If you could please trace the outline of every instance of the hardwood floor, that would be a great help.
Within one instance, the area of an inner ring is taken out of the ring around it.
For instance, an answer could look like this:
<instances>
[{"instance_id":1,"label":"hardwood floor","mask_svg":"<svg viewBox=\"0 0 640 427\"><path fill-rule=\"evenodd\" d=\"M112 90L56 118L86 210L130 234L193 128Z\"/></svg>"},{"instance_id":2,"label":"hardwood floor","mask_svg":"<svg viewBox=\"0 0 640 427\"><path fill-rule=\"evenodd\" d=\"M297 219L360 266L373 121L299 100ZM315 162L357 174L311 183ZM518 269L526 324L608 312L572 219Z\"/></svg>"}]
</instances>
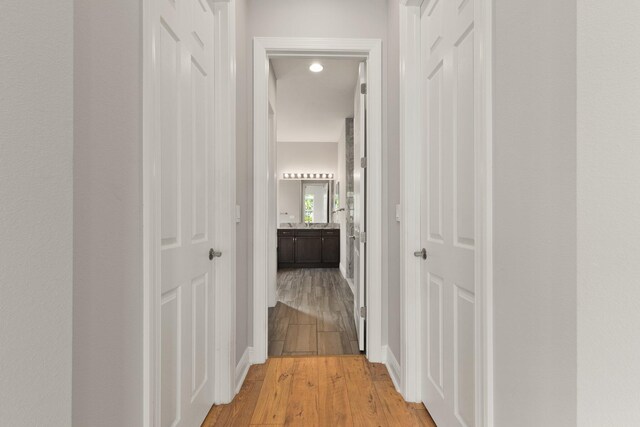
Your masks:
<instances>
[{"instance_id":1,"label":"hardwood floor","mask_svg":"<svg viewBox=\"0 0 640 427\"><path fill-rule=\"evenodd\" d=\"M413 426L432 427L436 426L423 404L406 403L395 389L384 364L370 364L364 356L299 356L270 358L265 364L252 366L239 393L230 404L214 406L203 423L201 427L242 426L288 426L329 427L352 426L408 427Z\"/></svg>"},{"instance_id":2,"label":"hardwood floor","mask_svg":"<svg viewBox=\"0 0 640 427\"><path fill-rule=\"evenodd\" d=\"M353 295L348 284L338 269L283 269L278 272L277 293L278 301L275 307L269 309L269 356L294 355L334 355L359 354L353 311Z\"/></svg>"}]
</instances>

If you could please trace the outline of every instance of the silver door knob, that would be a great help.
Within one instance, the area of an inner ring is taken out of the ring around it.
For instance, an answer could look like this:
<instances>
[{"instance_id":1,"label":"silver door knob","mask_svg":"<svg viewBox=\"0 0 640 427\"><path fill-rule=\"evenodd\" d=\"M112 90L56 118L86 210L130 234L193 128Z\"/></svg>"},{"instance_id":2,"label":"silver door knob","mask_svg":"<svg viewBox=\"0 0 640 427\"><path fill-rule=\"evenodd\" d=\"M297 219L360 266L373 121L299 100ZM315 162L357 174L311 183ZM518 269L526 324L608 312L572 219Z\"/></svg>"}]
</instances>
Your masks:
<instances>
[{"instance_id":1,"label":"silver door knob","mask_svg":"<svg viewBox=\"0 0 640 427\"><path fill-rule=\"evenodd\" d=\"M425 248L423 248L419 251L415 251L413 256L421 258L424 260L426 260L428 256Z\"/></svg>"},{"instance_id":2,"label":"silver door knob","mask_svg":"<svg viewBox=\"0 0 640 427\"><path fill-rule=\"evenodd\" d=\"M209 259L212 260L217 257L221 257L222 256L222 252L220 251L215 251L212 247L209 251Z\"/></svg>"}]
</instances>

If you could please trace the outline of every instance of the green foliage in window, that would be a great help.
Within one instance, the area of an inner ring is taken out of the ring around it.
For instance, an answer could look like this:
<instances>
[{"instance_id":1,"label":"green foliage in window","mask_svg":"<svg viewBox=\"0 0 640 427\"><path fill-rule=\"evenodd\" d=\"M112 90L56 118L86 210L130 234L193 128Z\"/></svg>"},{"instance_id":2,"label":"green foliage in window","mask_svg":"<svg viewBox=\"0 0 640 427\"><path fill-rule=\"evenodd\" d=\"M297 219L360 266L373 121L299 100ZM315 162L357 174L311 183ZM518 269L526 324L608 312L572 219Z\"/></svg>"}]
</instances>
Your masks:
<instances>
[{"instance_id":1,"label":"green foliage in window","mask_svg":"<svg viewBox=\"0 0 640 427\"><path fill-rule=\"evenodd\" d=\"M315 222L314 221L314 195L310 194L306 194L304 200L304 222L311 223Z\"/></svg>"}]
</instances>

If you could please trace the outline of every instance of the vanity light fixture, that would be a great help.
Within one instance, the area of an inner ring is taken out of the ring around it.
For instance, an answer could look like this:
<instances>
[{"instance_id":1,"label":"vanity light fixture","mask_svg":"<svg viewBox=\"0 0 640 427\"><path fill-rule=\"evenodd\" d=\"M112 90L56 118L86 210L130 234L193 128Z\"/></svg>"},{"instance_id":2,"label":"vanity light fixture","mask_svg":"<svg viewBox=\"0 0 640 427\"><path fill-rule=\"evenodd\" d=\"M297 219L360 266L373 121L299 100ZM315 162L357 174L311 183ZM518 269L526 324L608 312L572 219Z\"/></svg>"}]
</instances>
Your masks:
<instances>
[{"instance_id":1,"label":"vanity light fixture","mask_svg":"<svg viewBox=\"0 0 640 427\"><path fill-rule=\"evenodd\" d=\"M323 70L323 66L319 63L315 62L310 65L309 70L315 73L318 73L322 71Z\"/></svg>"},{"instance_id":2,"label":"vanity light fixture","mask_svg":"<svg viewBox=\"0 0 640 427\"><path fill-rule=\"evenodd\" d=\"M304 179L302 180L309 179L334 179L334 173L283 173L282 175L283 179Z\"/></svg>"}]
</instances>

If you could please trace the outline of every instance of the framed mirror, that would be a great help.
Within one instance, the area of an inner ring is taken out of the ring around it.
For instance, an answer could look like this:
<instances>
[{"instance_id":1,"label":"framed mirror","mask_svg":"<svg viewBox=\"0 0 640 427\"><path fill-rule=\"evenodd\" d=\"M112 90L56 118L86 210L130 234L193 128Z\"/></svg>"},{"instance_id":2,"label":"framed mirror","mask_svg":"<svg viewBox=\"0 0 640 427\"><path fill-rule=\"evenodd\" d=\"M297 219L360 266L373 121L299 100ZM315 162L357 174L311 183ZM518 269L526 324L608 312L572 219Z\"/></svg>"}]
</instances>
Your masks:
<instances>
[{"instance_id":1,"label":"framed mirror","mask_svg":"<svg viewBox=\"0 0 640 427\"><path fill-rule=\"evenodd\" d=\"M334 200L334 180L297 180L287 179L279 181L278 194L279 223L330 223Z\"/></svg>"},{"instance_id":2,"label":"framed mirror","mask_svg":"<svg viewBox=\"0 0 640 427\"><path fill-rule=\"evenodd\" d=\"M307 223L325 223L329 222L329 202L330 198L328 181L302 181L302 195L301 212L302 222Z\"/></svg>"}]
</instances>

